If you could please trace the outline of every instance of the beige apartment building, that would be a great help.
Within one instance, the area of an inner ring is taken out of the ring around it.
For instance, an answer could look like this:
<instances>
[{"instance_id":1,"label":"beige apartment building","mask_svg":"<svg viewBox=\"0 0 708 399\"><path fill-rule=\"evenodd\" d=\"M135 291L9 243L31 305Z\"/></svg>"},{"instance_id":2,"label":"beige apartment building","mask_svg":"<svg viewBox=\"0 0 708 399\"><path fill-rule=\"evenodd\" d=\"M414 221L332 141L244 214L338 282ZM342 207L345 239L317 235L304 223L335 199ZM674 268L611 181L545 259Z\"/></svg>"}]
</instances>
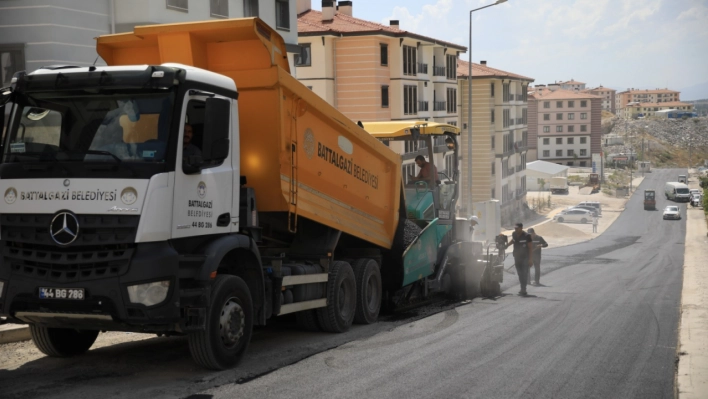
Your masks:
<instances>
[{"instance_id":1,"label":"beige apartment building","mask_svg":"<svg viewBox=\"0 0 708 399\"><path fill-rule=\"evenodd\" d=\"M666 89L662 89L648 90L649 89L640 90L631 88L616 94L616 103L615 107L617 112L621 112L621 110L631 103L650 103L654 104L658 103L675 102L680 102L680 92Z\"/></svg>"},{"instance_id":2,"label":"beige apartment building","mask_svg":"<svg viewBox=\"0 0 708 399\"><path fill-rule=\"evenodd\" d=\"M518 214L526 198L526 170L528 139L527 123L528 113L527 88L532 78L492 68L483 60L480 64L472 63L472 153L472 202L480 202L495 199L501 201L502 221L510 222L514 214ZM466 207L468 188L468 164L466 159L469 130L467 125L468 107L467 101L468 95L469 62L457 59L457 68L461 109L460 114L463 134L461 150L462 189L463 197L460 203Z\"/></svg>"},{"instance_id":3,"label":"beige apartment building","mask_svg":"<svg viewBox=\"0 0 708 399\"><path fill-rule=\"evenodd\" d=\"M296 57L297 78L350 119L361 122L406 120L439 122L459 126L457 75L457 55L466 51L466 47L423 36L401 29L397 21L390 21L390 26L355 18L353 1L322 1L322 11L311 10L311 0L298 0L298 43L302 49L302 54ZM418 169L413 160L418 155L428 156L422 142L390 143L392 149L402 155L404 179L417 174ZM447 168L438 171L448 173L452 167L453 156L445 152L444 143L436 147L436 157L444 158Z\"/></svg>"},{"instance_id":4,"label":"beige apartment building","mask_svg":"<svg viewBox=\"0 0 708 399\"><path fill-rule=\"evenodd\" d=\"M640 117L644 117L655 116L658 111L674 110L681 111L691 111L695 108L692 104L680 102L681 101L675 101L673 102L651 103L631 103L624 107L618 114L619 117L630 119L636 119Z\"/></svg>"},{"instance_id":5,"label":"beige apartment building","mask_svg":"<svg viewBox=\"0 0 708 399\"><path fill-rule=\"evenodd\" d=\"M614 89L603 87L601 84L599 87L587 89L583 90L583 92L591 94L602 97L602 110L616 114L616 90Z\"/></svg>"},{"instance_id":6,"label":"beige apartment building","mask_svg":"<svg viewBox=\"0 0 708 399\"><path fill-rule=\"evenodd\" d=\"M573 80L567 81L554 84L559 86L558 88L563 89L561 90L578 91L585 90L586 86L586 83L578 81Z\"/></svg>"},{"instance_id":7,"label":"beige apartment building","mask_svg":"<svg viewBox=\"0 0 708 399\"><path fill-rule=\"evenodd\" d=\"M553 91L543 88L535 88L529 95L528 109L529 115L528 133L530 161L541 160L569 166L588 167L592 165L592 154L599 154L601 150L601 124L602 98L588 93L560 90Z\"/></svg>"}]
</instances>

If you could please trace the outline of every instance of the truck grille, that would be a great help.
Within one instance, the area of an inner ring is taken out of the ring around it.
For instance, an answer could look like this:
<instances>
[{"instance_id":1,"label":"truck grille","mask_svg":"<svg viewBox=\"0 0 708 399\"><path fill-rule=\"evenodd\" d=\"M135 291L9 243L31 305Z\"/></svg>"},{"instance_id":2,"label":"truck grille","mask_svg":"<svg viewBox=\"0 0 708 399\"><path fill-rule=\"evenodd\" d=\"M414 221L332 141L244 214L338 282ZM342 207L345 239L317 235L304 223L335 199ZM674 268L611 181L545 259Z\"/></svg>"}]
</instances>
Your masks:
<instances>
[{"instance_id":1,"label":"truck grille","mask_svg":"<svg viewBox=\"0 0 708 399\"><path fill-rule=\"evenodd\" d=\"M49 233L49 226L54 215L22 215L6 214L0 216L0 232L2 239L0 250L4 264L10 267L12 273L65 283L77 282L122 275L126 273L135 247L134 242L139 221L139 216L112 215L77 215L79 222L79 233L76 241L66 247L61 247L55 244Z\"/></svg>"}]
</instances>

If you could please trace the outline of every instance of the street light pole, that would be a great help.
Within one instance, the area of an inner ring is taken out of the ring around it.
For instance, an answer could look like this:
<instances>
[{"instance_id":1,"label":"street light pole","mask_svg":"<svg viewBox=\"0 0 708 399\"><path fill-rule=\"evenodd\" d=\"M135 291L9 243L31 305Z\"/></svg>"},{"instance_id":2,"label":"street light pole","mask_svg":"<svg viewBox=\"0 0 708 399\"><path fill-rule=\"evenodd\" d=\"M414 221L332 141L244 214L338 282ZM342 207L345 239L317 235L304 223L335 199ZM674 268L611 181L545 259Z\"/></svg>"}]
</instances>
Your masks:
<instances>
[{"instance_id":1,"label":"street light pole","mask_svg":"<svg viewBox=\"0 0 708 399\"><path fill-rule=\"evenodd\" d=\"M469 36L468 81L468 104L467 127L468 140L467 141L467 153L468 177L467 181L468 185L468 190L467 213L471 215L472 213L472 181L473 183L472 174L472 96L471 92L472 88L472 13L479 10L506 2L508 0L498 0L494 3L486 6L471 10L469 13Z\"/></svg>"}]
</instances>

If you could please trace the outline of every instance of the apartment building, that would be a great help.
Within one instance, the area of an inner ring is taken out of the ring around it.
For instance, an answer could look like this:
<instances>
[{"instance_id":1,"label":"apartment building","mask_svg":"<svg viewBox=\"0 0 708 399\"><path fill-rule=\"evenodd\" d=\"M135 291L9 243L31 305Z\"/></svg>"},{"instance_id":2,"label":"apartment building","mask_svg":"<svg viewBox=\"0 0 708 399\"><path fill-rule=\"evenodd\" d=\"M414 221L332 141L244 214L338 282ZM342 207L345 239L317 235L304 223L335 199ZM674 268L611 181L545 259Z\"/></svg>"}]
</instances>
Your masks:
<instances>
[{"instance_id":1,"label":"apartment building","mask_svg":"<svg viewBox=\"0 0 708 399\"><path fill-rule=\"evenodd\" d=\"M587 93L602 97L602 110L616 114L616 90L614 89L603 87L601 84L599 87L587 89L583 90L584 93Z\"/></svg>"},{"instance_id":2,"label":"apartment building","mask_svg":"<svg viewBox=\"0 0 708 399\"><path fill-rule=\"evenodd\" d=\"M561 83L556 83L560 89L565 90L574 91L578 91L585 90L586 83L582 82L576 81L573 79L569 80L571 81L559 82Z\"/></svg>"},{"instance_id":3,"label":"apartment building","mask_svg":"<svg viewBox=\"0 0 708 399\"><path fill-rule=\"evenodd\" d=\"M258 16L282 35L286 43L292 68L295 53L300 52L297 42L296 0L91 0L5 0L0 2L0 85L7 85L15 72L23 70L32 71L44 66L60 64L86 66L94 64L105 65L98 57L95 48L95 37L105 34L131 31L135 25L144 25Z\"/></svg>"},{"instance_id":4,"label":"apartment building","mask_svg":"<svg viewBox=\"0 0 708 399\"><path fill-rule=\"evenodd\" d=\"M526 199L526 170L528 142L528 109L527 87L534 79L525 76L489 67L486 61L472 64L472 127L468 129L468 102L469 62L457 59L457 72L460 96L462 129L462 157L461 161L463 197L461 203L463 207L467 205L466 194L471 191L472 202L488 201L494 199L501 201L502 217L503 222L512 222L513 215L517 215ZM467 184L469 174L466 149L470 139L472 146L472 177L473 186L470 191Z\"/></svg>"},{"instance_id":5,"label":"apartment building","mask_svg":"<svg viewBox=\"0 0 708 399\"><path fill-rule=\"evenodd\" d=\"M588 93L560 90L551 91L547 89L540 88L529 93L529 120L528 131L530 160L541 160L569 166L588 167L592 165L592 154L601 152L601 124L602 98Z\"/></svg>"},{"instance_id":6,"label":"apartment building","mask_svg":"<svg viewBox=\"0 0 708 399\"><path fill-rule=\"evenodd\" d=\"M619 112L629 104L632 103L650 103L654 104L658 103L675 102L680 102L680 93L681 92L667 89L660 89L650 90L646 89L642 90L631 88L616 94L615 107L617 112Z\"/></svg>"},{"instance_id":7,"label":"apartment building","mask_svg":"<svg viewBox=\"0 0 708 399\"><path fill-rule=\"evenodd\" d=\"M456 62L458 54L466 51L466 47L409 32L400 27L398 21L391 21L388 26L354 17L354 5L352 1L322 1L322 11L312 10L310 0L299 0L298 5L298 26L299 42L302 52L296 59L297 76L300 81L352 120L365 122L406 120L439 122L459 126L459 115ZM428 156L422 142L390 143L391 148L403 156L403 177L419 172L413 160L416 155ZM446 150L443 142L436 149L442 157ZM454 161L448 153L447 163L451 165ZM439 172L448 172L449 167Z\"/></svg>"},{"instance_id":8,"label":"apartment building","mask_svg":"<svg viewBox=\"0 0 708 399\"><path fill-rule=\"evenodd\" d=\"M658 111L674 110L683 111L693 111L694 107L693 104L686 103L678 101L673 102L651 103L630 103L619 111L618 116L627 119L635 119L642 117L655 116Z\"/></svg>"}]
</instances>

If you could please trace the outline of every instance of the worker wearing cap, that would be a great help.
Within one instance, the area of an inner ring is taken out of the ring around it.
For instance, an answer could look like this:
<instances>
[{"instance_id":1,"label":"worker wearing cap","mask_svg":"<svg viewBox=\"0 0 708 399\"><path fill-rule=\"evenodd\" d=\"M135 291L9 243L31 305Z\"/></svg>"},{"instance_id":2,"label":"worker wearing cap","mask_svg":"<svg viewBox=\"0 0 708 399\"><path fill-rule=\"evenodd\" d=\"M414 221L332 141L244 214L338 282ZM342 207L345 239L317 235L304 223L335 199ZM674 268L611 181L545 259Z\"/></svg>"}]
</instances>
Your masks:
<instances>
[{"instance_id":1,"label":"worker wearing cap","mask_svg":"<svg viewBox=\"0 0 708 399\"><path fill-rule=\"evenodd\" d=\"M470 240L473 241L474 241L474 233L475 227L479 224L479 220L477 216L471 216L469 219L470 225L469 230L470 228Z\"/></svg>"},{"instance_id":2,"label":"worker wearing cap","mask_svg":"<svg viewBox=\"0 0 708 399\"><path fill-rule=\"evenodd\" d=\"M533 228L529 228L528 231L532 239L532 253L531 262L533 263L534 271L534 281L529 284L539 286L540 284L540 275L541 267L540 269L541 257L541 248L545 248L549 246L542 236L536 234ZM531 281L530 270L530 266L528 280Z\"/></svg>"},{"instance_id":3,"label":"worker wearing cap","mask_svg":"<svg viewBox=\"0 0 708 399\"><path fill-rule=\"evenodd\" d=\"M533 245L531 236L523 230L523 223L516 223L514 232L512 234L512 240L507 245L507 247L513 244L513 253L515 266L518 274L521 289L518 294L521 296L527 296L526 288L529 274L529 266L532 262L531 258L533 249L532 245Z\"/></svg>"}]
</instances>

